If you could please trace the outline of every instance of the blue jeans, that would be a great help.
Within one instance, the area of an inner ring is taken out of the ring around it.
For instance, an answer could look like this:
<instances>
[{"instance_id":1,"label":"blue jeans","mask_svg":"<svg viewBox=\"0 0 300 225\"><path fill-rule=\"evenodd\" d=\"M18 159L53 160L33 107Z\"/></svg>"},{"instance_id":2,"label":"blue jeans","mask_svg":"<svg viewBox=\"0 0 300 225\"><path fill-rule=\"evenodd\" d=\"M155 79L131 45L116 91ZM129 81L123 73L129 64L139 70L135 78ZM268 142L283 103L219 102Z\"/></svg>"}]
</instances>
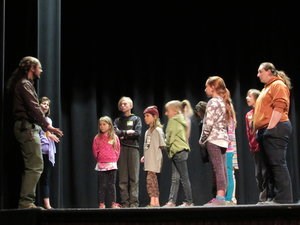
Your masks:
<instances>
[{"instance_id":1,"label":"blue jeans","mask_svg":"<svg viewBox=\"0 0 300 225\"><path fill-rule=\"evenodd\" d=\"M193 201L191 187L191 183L190 183L188 170L187 163L189 152L185 150L184 150L175 154L172 159L172 172L171 185L169 197L169 202L171 202L176 203L178 194L179 186L179 182L181 182L185 196L185 202L190 203L194 202Z\"/></svg>"}]
</instances>

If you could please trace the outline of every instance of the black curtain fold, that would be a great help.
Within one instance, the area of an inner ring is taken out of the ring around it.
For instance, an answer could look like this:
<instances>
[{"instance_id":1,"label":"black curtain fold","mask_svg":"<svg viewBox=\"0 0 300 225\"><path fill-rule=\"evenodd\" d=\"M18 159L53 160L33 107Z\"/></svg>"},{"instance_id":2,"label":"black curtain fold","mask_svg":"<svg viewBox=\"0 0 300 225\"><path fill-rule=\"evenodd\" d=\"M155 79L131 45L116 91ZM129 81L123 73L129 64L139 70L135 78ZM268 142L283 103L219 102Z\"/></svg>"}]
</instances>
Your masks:
<instances>
[{"instance_id":1,"label":"black curtain fold","mask_svg":"<svg viewBox=\"0 0 300 225\"><path fill-rule=\"evenodd\" d=\"M4 46L5 38L5 0L1 0L0 3L1 9L0 15L2 23L0 25L1 34L0 43L1 54L0 59L1 79L1 101L0 103L2 107L4 104L5 93L4 84L4 58L5 58L4 54L5 50ZM1 113L0 128L0 149L4 149L4 115L5 114ZM5 184L4 177L4 167L2 163L1 162L0 171L0 186L1 190L3 188ZM3 192L0 192L0 207L3 208L4 206L4 196ZM2 157L4 156L3 151L0 151L0 158L4 158Z\"/></svg>"},{"instance_id":2,"label":"black curtain fold","mask_svg":"<svg viewBox=\"0 0 300 225\"><path fill-rule=\"evenodd\" d=\"M37 45L38 57L42 64L43 72L37 89L39 97L46 96L51 100L50 108L51 112L50 117L52 120L54 127L58 127L62 129L62 112L61 79L61 0L44 0L37 2L37 40ZM62 159L63 154L62 151L63 138L62 137L60 143L56 145L57 154L56 155L56 162L51 178L51 203L58 206L63 206L64 186L64 179L62 171L64 161ZM39 197L37 201L40 201Z\"/></svg>"},{"instance_id":3,"label":"black curtain fold","mask_svg":"<svg viewBox=\"0 0 300 225\"><path fill-rule=\"evenodd\" d=\"M14 123L12 113L11 99L6 89L7 81L17 66L22 57L30 55L37 57L37 0L25 1L6 1L2 1L3 18L2 22L3 26L2 35L3 39L3 47L1 50L4 64L2 65L1 90L3 100L0 108L2 125L1 130L1 156L0 160L1 168L1 204L2 208L16 208L18 205L18 201L23 163L21 154L13 134L13 127Z\"/></svg>"}]
</instances>

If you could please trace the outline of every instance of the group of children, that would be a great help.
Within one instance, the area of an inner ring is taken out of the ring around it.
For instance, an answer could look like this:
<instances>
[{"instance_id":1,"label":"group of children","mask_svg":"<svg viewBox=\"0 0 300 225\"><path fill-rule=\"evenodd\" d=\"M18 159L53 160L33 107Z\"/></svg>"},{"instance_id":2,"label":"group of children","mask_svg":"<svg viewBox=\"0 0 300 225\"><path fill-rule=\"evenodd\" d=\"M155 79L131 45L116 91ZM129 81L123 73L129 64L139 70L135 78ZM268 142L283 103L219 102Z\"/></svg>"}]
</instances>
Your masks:
<instances>
[{"instance_id":1,"label":"group of children","mask_svg":"<svg viewBox=\"0 0 300 225\"><path fill-rule=\"evenodd\" d=\"M188 171L187 161L190 151L189 140L191 132L191 117L193 113L188 100L181 101L175 100L170 101L165 104L165 114L168 118L167 126L164 131L159 119L159 113L156 106L149 106L144 111L144 119L148 127L144 139L144 155L140 159L139 146L139 138L142 132L142 119L132 113L133 101L128 97L122 97L117 104L122 115L114 120L107 116L100 117L98 125L99 131L93 140L92 150L97 163L95 169L98 173L99 180L98 184L99 208L111 207L115 208L139 206L139 171L141 162L145 164L144 168L147 174L147 189L150 199L149 207L160 207L159 194L158 175L161 171L162 163L162 151L166 151L172 165L171 184L168 201L163 207L175 207L180 183L183 188L185 199L180 207L194 206ZM286 161L286 154L292 128L289 118L291 80L284 71L277 70L273 64L269 62L260 63L257 76L264 85L261 93L255 89L249 89L246 99L248 106L253 108L245 115L247 134L250 150L253 154L255 165L255 174L259 193L259 204L281 204L293 202L292 184ZM36 107L37 103L36 93L32 85L32 81L39 78L42 71L41 65L38 59L29 56L22 59L9 82L8 86L15 96L15 120L14 133L22 148L25 166L20 194L19 208L38 208L34 203L36 185L39 181L45 208L51 209L49 194L49 180L51 169L54 165L56 152L55 145L63 134L61 130L52 126L52 122L49 117L50 111L50 99L44 97L39 101L40 107ZM210 101L206 103L200 101L196 108L202 109L196 114L202 119L201 126L201 134L199 140L203 161L208 161L212 164L214 197L204 206L226 205L226 202L236 203L234 196L235 182L233 170L238 168L236 153L235 129L237 125L235 112L230 94L223 79L218 76L210 76L205 83L205 92ZM116 201L116 186L117 174L119 183L120 197L120 205ZM34 106L26 106L30 102ZM33 169L35 174L29 173ZM27 141L30 133L30 142ZM24 94L25 99L20 98Z\"/></svg>"},{"instance_id":2,"label":"group of children","mask_svg":"<svg viewBox=\"0 0 300 225\"><path fill-rule=\"evenodd\" d=\"M146 187L150 200L148 207L160 207L158 174L162 171L163 151L166 151L171 161L172 171L168 202L162 207L175 207L180 183L182 185L185 197L184 202L177 207L188 207L194 205L193 201L191 185L188 172L187 160L190 152L189 139L191 128L191 118L194 112L189 101L172 100L165 104L165 111L168 121L165 132L161 123L158 107L154 105L148 107L143 111L145 123L148 127L144 135L143 155L140 159L138 140L141 134L142 126L141 118L132 113L133 101L128 97L122 97L118 103L118 108L123 114L114 121L109 117L105 115L98 120L98 131L93 140L92 151L97 163L95 169L98 173L98 196L99 208L106 208L107 203L109 208L139 207L138 192L140 163L143 163L146 174ZM231 100L230 93L221 77L213 76L206 80L205 92L210 101L200 101L195 107L195 113L201 120L200 126L201 132L199 143L202 148L201 153L204 162L211 162L213 170L213 186L216 196L204 206L236 204L235 191L236 184L234 170L238 169L236 141L235 135L236 123L235 111ZM45 164L44 170L40 180L41 194L45 208L52 209L49 198L49 178L51 170L55 162L55 142L59 142L59 138L53 134L40 131L43 157ZM261 186L259 164L259 146L252 130L252 119L255 102L260 93L258 89L249 89L246 99L248 106L253 108L246 115L246 128L250 149L253 154L255 163L255 175L257 180L258 188ZM50 113L50 99L43 96L40 100L40 106L46 118L51 124ZM117 203L116 186L117 175L119 175L120 203Z\"/></svg>"},{"instance_id":3,"label":"group of children","mask_svg":"<svg viewBox=\"0 0 300 225\"><path fill-rule=\"evenodd\" d=\"M146 186L150 201L148 207L160 207L158 174L161 172L163 156L162 151L166 151L171 161L172 171L168 201L163 207L176 207L179 185L181 184L184 192L185 200L177 207L188 207L194 205L190 180L189 178L187 161L190 152L189 139L191 128L191 118L193 111L189 101L172 100L165 104L165 114L168 120L165 132L161 123L158 108L154 105L147 107L144 111L144 120L148 127L144 135L143 156L139 157L139 150L138 138L141 134L142 123L140 118L132 113L133 103L129 97L122 97L119 101L118 106L123 115L113 120L107 116L101 117L98 124L99 130L93 141L93 153L97 162L96 169L98 173L98 184L99 208L105 208L107 203L109 208L138 207L139 164L143 162L146 175ZM238 169L235 133L236 125L236 117L229 90L226 87L224 80L218 76L213 76L206 79L205 94L210 98L208 102L200 101L195 108L195 112L202 120L201 135L199 141L202 151L206 153L207 160L212 163L215 197L204 206L236 204L235 193L235 184L234 170ZM251 111L246 115L247 125L247 133L251 148L255 141L254 135L249 127L251 123ZM250 107L254 107L257 96L255 91L250 90L247 95L247 102ZM116 203L116 182L117 170L119 175L120 204Z\"/></svg>"}]
</instances>

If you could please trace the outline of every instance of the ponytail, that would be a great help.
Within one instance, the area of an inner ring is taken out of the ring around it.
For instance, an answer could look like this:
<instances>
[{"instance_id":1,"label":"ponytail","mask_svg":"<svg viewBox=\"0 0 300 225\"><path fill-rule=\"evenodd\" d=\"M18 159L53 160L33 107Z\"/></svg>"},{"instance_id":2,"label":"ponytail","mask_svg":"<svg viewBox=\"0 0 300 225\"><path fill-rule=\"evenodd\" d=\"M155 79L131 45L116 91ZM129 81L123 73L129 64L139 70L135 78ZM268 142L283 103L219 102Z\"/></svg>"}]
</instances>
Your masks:
<instances>
[{"instance_id":1,"label":"ponytail","mask_svg":"<svg viewBox=\"0 0 300 225\"><path fill-rule=\"evenodd\" d=\"M290 79L285 72L281 70L282 71L277 71L277 75L282 78L283 81L289 89L292 89L291 81Z\"/></svg>"}]
</instances>

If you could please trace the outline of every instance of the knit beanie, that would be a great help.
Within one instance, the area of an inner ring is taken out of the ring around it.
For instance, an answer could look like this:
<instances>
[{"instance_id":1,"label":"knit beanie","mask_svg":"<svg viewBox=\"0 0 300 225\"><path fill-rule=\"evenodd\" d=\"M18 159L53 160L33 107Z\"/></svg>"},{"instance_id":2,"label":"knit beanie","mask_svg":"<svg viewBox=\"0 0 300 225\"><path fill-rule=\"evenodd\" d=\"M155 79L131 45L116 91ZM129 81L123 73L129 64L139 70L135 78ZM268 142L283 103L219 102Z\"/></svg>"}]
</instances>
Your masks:
<instances>
[{"instance_id":1,"label":"knit beanie","mask_svg":"<svg viewBox=\"0 0 300 225\"><path fill-rule=\"evenodd\" d=\"M144 113L148 113L154 116L157 115L155 116L159 117L159 113L157 107L158 106L152 105L154 106L150 106L145 109L143 113L146 114Z\"/></svg>"}]
</instances>

